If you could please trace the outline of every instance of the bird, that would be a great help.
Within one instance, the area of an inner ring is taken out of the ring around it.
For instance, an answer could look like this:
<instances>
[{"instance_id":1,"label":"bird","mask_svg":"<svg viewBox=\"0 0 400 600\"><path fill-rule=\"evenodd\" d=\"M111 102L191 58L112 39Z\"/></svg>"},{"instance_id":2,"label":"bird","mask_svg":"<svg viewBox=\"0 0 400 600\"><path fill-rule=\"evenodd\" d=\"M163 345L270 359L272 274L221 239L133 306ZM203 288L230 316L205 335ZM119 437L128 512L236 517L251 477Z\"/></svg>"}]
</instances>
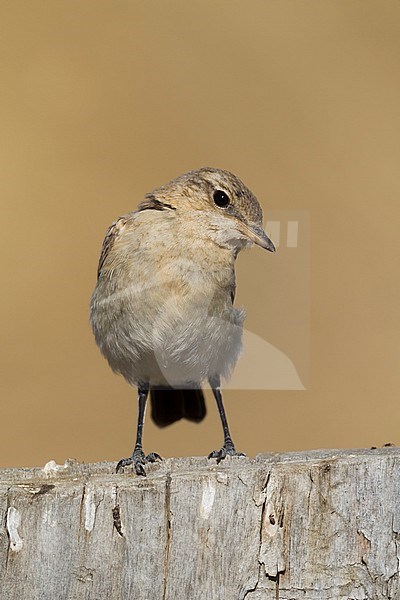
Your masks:
<instances>
[{"instance_id":1,"label":"bird","mask_svg":"<svg viewBox=\"0 0 400 600\"><path fill-rule=\"evenodd\" d=\"M104 239L98 266L97 283L90 302L90 321L96 343L112 369L138 390L138 414L136 440L132 456L119 460L116 471L132 465L137 475L146 476L145 465L162 459L155 451L145 456L142 441L147 400L150 394L152 419L161 428L183 418L199 423L206 415L203 387L208 381L216 401L222 425L224 440L221 449L212 451L207 458L215 458L218 463L227 456L243 456L236 448L231 436L222 399L221 381L229 378L242 350L244 309L235 307L235 261L240 250L255 244L268 251L275 252L275 245L263 230L263 212L256 197L237 176L228 171L216 168L205 167L185 173L147 194L136 210L120 217L109 226Z\"/></svg>"}]
</instances>

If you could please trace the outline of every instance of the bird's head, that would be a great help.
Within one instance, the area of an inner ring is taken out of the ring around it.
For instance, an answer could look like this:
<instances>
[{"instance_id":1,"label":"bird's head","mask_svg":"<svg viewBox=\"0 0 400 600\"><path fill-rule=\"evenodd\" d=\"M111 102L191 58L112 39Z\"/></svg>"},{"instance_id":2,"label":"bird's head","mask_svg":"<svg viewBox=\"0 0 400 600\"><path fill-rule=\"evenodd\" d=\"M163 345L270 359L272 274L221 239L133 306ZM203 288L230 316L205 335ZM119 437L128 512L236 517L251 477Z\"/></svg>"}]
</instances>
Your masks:
<instances>
[{"instance_id":1,"label":"bird's head","mask_svg":"<svg viewBox=\"0 0 400 600\"><path fill-rule=\"evenodd\" d=\"M274 253L275 247L264 231L262 221L263 216L261 207L257 199L238 177L228 171L206 167L198 170L191 171L175 179L147 195L139 209L148 208L168 209L175 210L181 219L186 221L188 227L193 225L193 230L202 231L218 245L229 248L236 252L242 248L254 243Z\"/></svg>"}]
</instances>

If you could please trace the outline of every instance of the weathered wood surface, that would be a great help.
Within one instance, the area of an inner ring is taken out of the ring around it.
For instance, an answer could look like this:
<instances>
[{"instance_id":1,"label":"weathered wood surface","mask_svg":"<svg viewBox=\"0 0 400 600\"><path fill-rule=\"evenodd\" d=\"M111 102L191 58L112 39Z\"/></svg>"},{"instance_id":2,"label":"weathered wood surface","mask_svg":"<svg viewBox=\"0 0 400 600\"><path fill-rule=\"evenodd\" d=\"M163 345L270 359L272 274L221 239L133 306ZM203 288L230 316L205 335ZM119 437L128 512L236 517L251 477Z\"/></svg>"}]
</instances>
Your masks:
<instances>
[{"instance_id":1,"label":"weathered wood surface","mask_svg":"<svg viewBox=\"0 0 400 600\"><path fill-rule=\"evenodd\" d=\"M261 455L252 460L245 458L228 459L219 465L202 458L173 459L149 466L147 478L140 478L129 472L114 474L115 464L84 465L69 460L63 468L50 463L44 468L0 470L0 600L112 599L147 600L354 600L400 599L399 567L400 553L400 448L384 448L379 450L333 451Z\"/></svg>"}]
</instances>

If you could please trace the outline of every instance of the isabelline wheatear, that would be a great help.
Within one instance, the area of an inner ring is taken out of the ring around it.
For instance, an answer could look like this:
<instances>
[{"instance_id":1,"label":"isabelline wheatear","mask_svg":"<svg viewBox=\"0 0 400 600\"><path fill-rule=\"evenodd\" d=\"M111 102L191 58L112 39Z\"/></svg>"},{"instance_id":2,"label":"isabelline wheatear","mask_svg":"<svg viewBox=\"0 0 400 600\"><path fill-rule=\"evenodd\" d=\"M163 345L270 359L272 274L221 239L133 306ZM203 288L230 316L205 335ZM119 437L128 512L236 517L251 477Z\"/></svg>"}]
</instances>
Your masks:
<instances>
[{"instance_id":1,"label":"isabelline wheatear","mask_svg":"<svg viewBox=\"0 0 400 600\"><path fill-rule=\"evenodd\" d=\"M227 455L237 455L229 430L221 396L220 380L229 377L241 351L244 311L234 307L235 287L235 260L240 250L254 243L272 252L276 249L262 228L262 209L252 192L232 173L213 168L204 168L184 174L147 195L136 211L120 217L109 228L103 243L98 269L98 281L91 300L90 320L98 346L114 371L122 375L132 385L137 386L139 405L136 443L132 455L119 461L117 469L133 464L138 475L145 475L144 465L161 457L156 452L145 456L141 446L146 402L150 392L153 419L158 426L165 426L183 417L196 422L203 420L206 411L201 385L208 380L214 394L223 426L224 442L220 450L212 452L208 457L222 460Z\"/></svg>"}]
</instances>

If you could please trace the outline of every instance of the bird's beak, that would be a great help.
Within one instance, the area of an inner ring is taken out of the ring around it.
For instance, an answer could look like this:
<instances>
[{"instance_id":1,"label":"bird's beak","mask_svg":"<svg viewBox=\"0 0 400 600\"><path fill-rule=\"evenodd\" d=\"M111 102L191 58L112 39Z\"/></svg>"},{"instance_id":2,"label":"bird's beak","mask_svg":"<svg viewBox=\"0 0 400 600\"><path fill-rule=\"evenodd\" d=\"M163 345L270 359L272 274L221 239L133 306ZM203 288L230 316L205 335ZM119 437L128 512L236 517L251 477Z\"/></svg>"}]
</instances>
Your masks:
<instances>
[{"instance_id":1,"label":"bird's beak","mask_svg":"<svg viewBox=\"0 0 400 600\"><path fill-rule=\"evenodd\" d=\"M254 225L250 226L243 223L241 223L241 227L242 233L248 237L251 241L263 248L271 252L275 252L276 249L274 244L269 238L261 227Z\"/></svg>"}]
</instances>

